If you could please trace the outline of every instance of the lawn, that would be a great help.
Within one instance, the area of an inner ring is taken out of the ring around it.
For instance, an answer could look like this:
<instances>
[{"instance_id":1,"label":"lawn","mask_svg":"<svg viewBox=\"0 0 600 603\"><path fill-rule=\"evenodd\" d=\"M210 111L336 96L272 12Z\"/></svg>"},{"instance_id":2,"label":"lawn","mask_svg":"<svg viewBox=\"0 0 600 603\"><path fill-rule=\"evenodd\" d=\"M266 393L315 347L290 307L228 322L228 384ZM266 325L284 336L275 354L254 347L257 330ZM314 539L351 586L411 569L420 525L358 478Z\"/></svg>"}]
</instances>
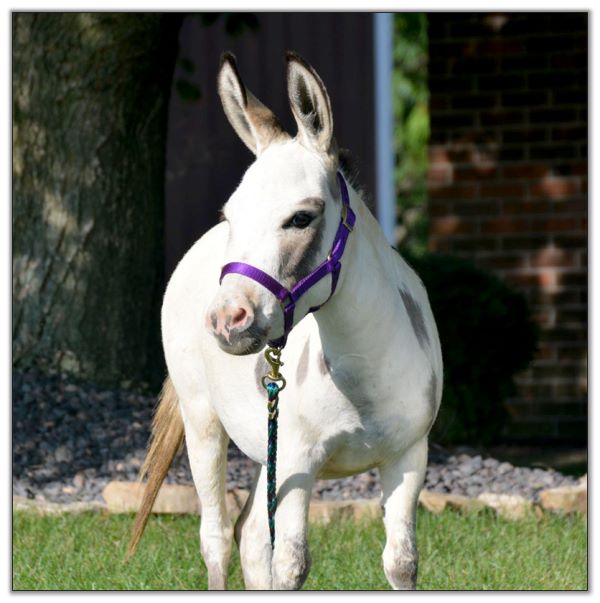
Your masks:
<instances>
[{"instance_id":1,"label":"lawn","mask_svg":"<svg viewBox=\"0 0 600 603\"><path fill-rule=\"evenodd\" d=\"M44 517L28 512L14 512L13 517L13 590L199 590L207 588L206 569L200 560L197 532L199 518L190 516L155 516L151 519L136 556L126 564L123 559L133 516L96 513ZM418 540L421 555L418 589L426 590L587 590L587 520L583 517L547 516L541 519L531 518L517 522L500 519L487 512L462 515L449 510L436 516L419 509ZM327 525L311 525L309 536L313 565L304 590L389 590L380 562L385 533L380 521L368 520L356 525L347 520L340 520ZM243 584L237 551L234 545L229 582L230 589L243 589Z\"/></svg>"}]
</instances>

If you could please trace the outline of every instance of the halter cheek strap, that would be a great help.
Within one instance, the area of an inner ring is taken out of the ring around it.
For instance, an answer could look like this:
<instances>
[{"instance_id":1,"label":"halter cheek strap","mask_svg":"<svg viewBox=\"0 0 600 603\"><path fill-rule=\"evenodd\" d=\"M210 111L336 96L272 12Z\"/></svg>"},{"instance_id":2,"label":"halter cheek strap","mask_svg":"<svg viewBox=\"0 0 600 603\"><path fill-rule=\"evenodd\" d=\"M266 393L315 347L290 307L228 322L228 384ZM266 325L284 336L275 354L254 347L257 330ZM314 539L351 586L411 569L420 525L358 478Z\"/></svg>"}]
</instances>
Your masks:
<instances>
[{"instance_id":1,"label":"halter cheek strap","mask_svg":"<svg viewBox=\"0 0 600 603\"><path fill-rule=\"evenodd\" d=\"M221 283L225 275L233 273L243 275L257 282L270 291L278 300L282 308L284 319L284 333L281 338L269 342L270 347L283 348L294 323L294 311L299 298L328 274L332 277L330 294L323 304L310 308L309 313L318 310L335 292L341 268L341 261L349 234L353 229L357 218L351 207L347 186L342 175L338 170L337 176L341 191L342 209L342 215L331 250L327 258L314 270L299 281L289 290L275 279L260 269L242 262L232 262L225 265L222 269L219 283Z\"/></svg>"}]
</instances>

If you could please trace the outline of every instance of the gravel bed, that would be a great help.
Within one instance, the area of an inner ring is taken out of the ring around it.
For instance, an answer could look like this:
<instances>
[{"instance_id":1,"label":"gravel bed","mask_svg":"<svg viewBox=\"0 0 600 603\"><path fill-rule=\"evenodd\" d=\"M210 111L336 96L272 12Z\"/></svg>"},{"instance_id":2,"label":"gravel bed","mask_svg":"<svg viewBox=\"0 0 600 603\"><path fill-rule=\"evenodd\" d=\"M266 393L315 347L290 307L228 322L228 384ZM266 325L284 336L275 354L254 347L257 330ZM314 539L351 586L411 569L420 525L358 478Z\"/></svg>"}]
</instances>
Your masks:
<instances>
[{"instance_id":1,"label":"gravel bed","mask_svg":"<svg viewBox=\"0 0 600 603\"><path fill-rule=\"evenodd\" d=\"M108 390L58 375L50 377L14 372L12 383L13 466L12 471L13 494L53 502L102 501L101 491L110 480L135 480L145 454L155 397L147 392L124 389ZM425 487L437 492L454 493L474 497L484 491L520 495L535 501L540 490L551 487L576 484L579 480L550 469L518 467L490 458L465 454L450 454L439 447L431 446ZM313 489L314 499L338 500L376 497L380 495L379 476L375 469L356 476L335 480L318 480ZM254 471L252 462L231 444L228 457L227 488L250 488ZM177 457L167 477L168 483L192 483L186 453Z\"/></svg>"}]
</instances>

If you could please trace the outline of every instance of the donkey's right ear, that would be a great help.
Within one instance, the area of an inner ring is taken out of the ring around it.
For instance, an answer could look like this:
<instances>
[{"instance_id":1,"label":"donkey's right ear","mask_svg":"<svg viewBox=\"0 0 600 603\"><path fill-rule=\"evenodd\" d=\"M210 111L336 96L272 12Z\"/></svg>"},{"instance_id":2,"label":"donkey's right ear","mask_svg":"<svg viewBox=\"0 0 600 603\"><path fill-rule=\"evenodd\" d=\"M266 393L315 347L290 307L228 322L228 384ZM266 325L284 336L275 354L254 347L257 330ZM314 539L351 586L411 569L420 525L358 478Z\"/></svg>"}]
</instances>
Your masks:
<instances>
[{"instance_id":1,"label":"donkey's right ear","mask_svg":"<svg viewBox=\"0 0 600 603\"><path fill-rule=\"evenodd\" d=\"M298 126L298 134L301 140L308 146L318 151L330 154L334 148L333 129L333 120L329 96L321 79L315 70L295 52L286 51L288 96L293 115Z\"/></svg>"},{"instance_id":2,"label":"donkey's right ear","mask_svg":"<svg viewBox=\"0 0 600 603\"><path fill-rule=\"evenodd\" d=\"M221 58L221 62L217 78L217 86L224 110L229 122L240 138L254 154L258 155L275 140L289 138L288 134L284 131L275 115L256 98L245 86L239 74L234 55L226 51Z\"/></svg>"}]
</instances>

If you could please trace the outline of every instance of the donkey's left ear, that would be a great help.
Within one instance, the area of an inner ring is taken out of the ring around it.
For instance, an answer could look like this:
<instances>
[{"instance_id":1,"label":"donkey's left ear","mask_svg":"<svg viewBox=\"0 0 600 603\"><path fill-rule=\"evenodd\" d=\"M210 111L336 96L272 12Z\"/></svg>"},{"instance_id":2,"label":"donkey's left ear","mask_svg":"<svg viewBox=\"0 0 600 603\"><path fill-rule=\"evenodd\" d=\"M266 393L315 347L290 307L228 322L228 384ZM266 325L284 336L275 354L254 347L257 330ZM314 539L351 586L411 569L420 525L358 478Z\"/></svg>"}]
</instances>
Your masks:
<instances>
[{"instance_id":1,"label":"donkey's left ear","mask_svg":"<svg viewBox=\"0 0 600 603\"><path fill-rule=\"evenodd\" d=\"M222 55L217 80L218 91L226 115L230 123L240 138L254 154L258 155L274 141L288 139L289 135L283 130L275 115L255 97L245 86L239 74L234 54L227 52Z\"/></svg>"},{"instance_id":2,"label":"donkey's left ear","mask_svg":"<svg viewBox=\"0 0 600 603\"><path fill-rule=\"evenodd\" d=\"M304 144L319 152L330 153L333 145L333 121L329 96L321 79L313 68L294 52L287 51L286 55L287 65L287 77L288 95L292 111L299 130L298 134Z\"/></svg>"}]
</instances>

